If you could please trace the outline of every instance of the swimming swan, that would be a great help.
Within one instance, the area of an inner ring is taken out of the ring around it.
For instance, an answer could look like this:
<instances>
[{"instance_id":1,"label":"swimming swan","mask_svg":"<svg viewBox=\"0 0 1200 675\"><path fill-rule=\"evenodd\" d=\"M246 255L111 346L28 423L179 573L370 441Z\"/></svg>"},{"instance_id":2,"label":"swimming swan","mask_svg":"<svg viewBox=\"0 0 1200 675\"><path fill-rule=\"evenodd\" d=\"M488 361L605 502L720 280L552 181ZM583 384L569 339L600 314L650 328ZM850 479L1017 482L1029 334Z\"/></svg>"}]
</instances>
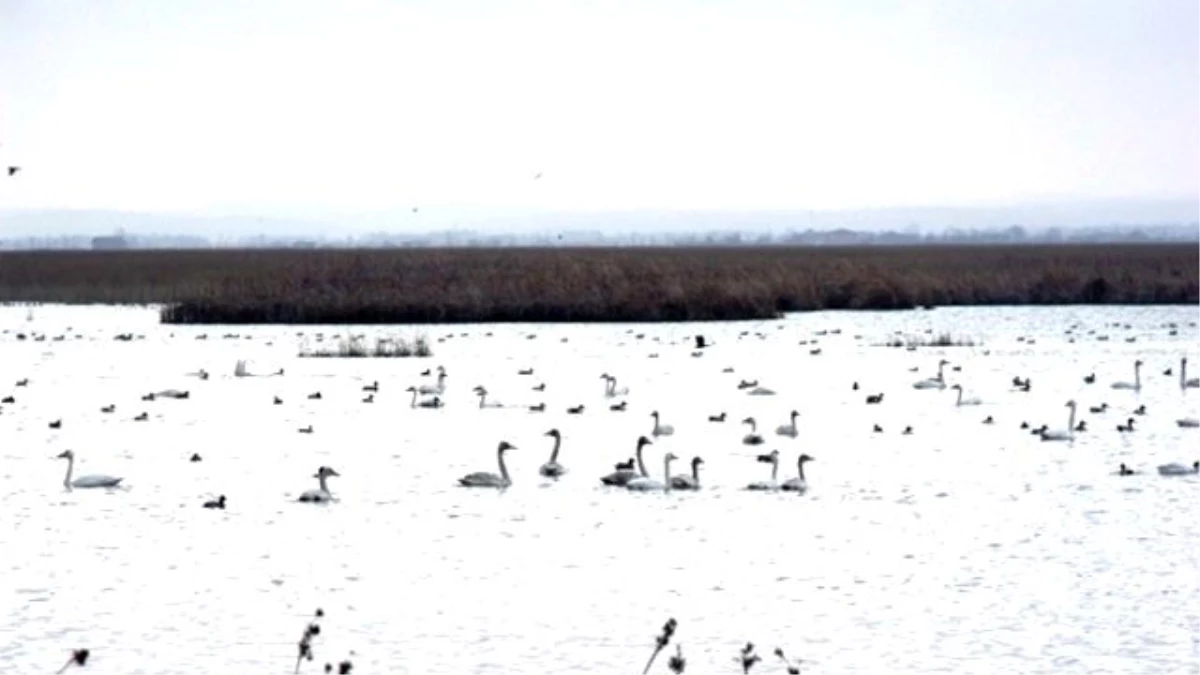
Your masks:
<instances>
[{"instance_id":1,"label":"swimming swan","mask_svg":"<svg viewBox=\"0 0 1200 675\"><path fill-rule=\"evenodd\" d=\"M498 445L497 456L500 475L488 472L477 472L469 474L459 479L460 487L476 487L505 488L511 486L511 480L504 459L504 452L516 448L504 440Z\"/></svg>"},{"instance_id":2,"label":"swimming swan","mask_svg":"<svg viewBox=\"0 0 1200 675\"><path fill-rule=\"evenodd\" d=\"M625 487L630 490L637 491L655 491L662 490L666 491L670 490L672 482L670 474L670 462L678 458L673 453L669 452L664 456L664 468L663 481L659 481L651 478L645 477L637 478L628 482Z\"/></svg>"},{"instance_id":3,"label":"swimming swan","mask_svg":"<svg viewBox=\"0 0 1200 675\"><path fill-rule=\"evenodd\" d=\"M1176 420L1177 426L1181 428L1196 428L1200 427L1200 419L1189 417Z\"/></svg>"},{"instance_id":4,"label":"swimming swan","mask_svg":"<svg viewBox=\"0 0 1200 675\"><path fill-rule=\"evenodd\" d=\"M777 427L776 432L779 435L792 438L796 438L798 434L796 420L799 414L797 411L793 410L790 414L790 423Z\"/></svg>"},{"instance_id":5,"label":"swimming swan","mask_svg":"<svg viewBox=\"0 0 1200 675\"><path fill-rule=\"evenodd\" d=\"M1200 473L1200 461L1196 461L1189 467L1182 464L1174 462L1157 466L1158 473L1163 476L1172 476L1191 475Z\"/></svg>"},{"instance_id":6,"label":"swimming swan","mask_svg":"<svg viewBox=\"0 0 1200 675\"><path fill-rule=\"evenodd\" d=\"M438 372L437 381L435 385L423 385L417 389L420 394L430 394L441 395L445 393L445 383L446 373L443 367L439 365Z\"/></svg>"},{"instance_id":7,"label":"swimming swan","mask_svg":"<svg viewBox=\"0 0 1200 675\"><path fill-rule=\"evenodd\" d=\"M751 432L743 437L743 443L747 445L760 445L764 443L762 436L756 433L756 420L752 417L748 417L741 421L744 424L749 424Z\"/></svg>"},{"instance_id":8,"label":"swimming swan","mask_svg":"<svg viewBox=\"0 0 1200 675\"><path fill-rule=\"evenodd\" d=\"M772 464L771 479L768 481L760 481L752 483L746 486L746 490L764 491L777 490L779 487L777 483L777 479L779 456L778 450L772 450L769 454L757 456L757 461L759 462Z\"/></svg>"},{"instance_id":9,"label":"swimming swan","mask_svg":"<svg viewBox=\"0 0 1200 675\"><path fill-rule=\"evenodd\" d=\"M691 475L684 474L676 475L671 478L671 488L682 490L698 490L701 486L699 475L699 466L705 463L701 457L697 456L691 460L692 471Z\"/></svg>"},{"instance_id":10,"label":"swimming swan","mask_svg":"<svg viewBox=\"0 0 1200 675\"><path fill-rule=\"evenodd\" d=\"M308 503L324 503L332 500L332 496L327 486L327 478L333 476L341 476L338 472L330 467L322 465L314 476L319 482L319 488L314 490L309 490L301 494L298 501Z\"/></svg>"},{"instance_id":11,"label":"swimming swan","mask_svg":"<svg viewBox=\"0 0 1200 675\"><path fill-rule=\"evenodd\" d=\"M561 444L561 433L556 429L552 429L544 435L554 438L554 446L549 461L544 464L539 468L539 472L542 476L556 478L566 473L566 468L557 462Z\"/></svg>"},{"instance_id":12,"label":"swimming swan","mask_svg":"<svg viewBox=\"0 0 1200 675\"><path fill-rule=\"evenodd\" d=\"M477 386L473 391L480 397L479 402L479 408L483 409L488 408L501 408L506 407L502 403L495 401L488 402L486 399L488 392L483 386Z\"/></svg>"},{"instance_id":13,"label":"swimming swan","mask_svg":"<svg viewBox=\"0 0 1200 675\"><path fill-rule=\"evenodd\" d=\"M1052 430L1044 427L1037 432L1042 441L1071 441L1074 437L1076 411L1077 403L1073 400L1069 400L1065 406L1070 408L1069 420L1067 427L1063 429Z\"/></svg>"},{"instance_id":14,"label":"swimming swan","mask_svg":"<svg viewBox=\"0 0 1200 675\"><path fill-rule=\"evenodd\" d=\"M956 406L961 406L980 405L982 400L974 397L963 399L963 389L960 384L956 384L951 387L951 389L957 390L957 397Z\"/></svg>"},{"instance_id":15,"label":"swimming swan","mask_svg":"<svg viewBox=\"0 0 1200 675\"><path fill-rule=\"evenodd\" d=\"M799 456L797 465L798 471L798 476L786 481L780 486L782 490L802 493L806 492L808 487L804 472L804 466L806 462L814 461L813 457L803 453Z\"/></svg>"},{"instance_id":16,"label":"swimming swan","mask_svg":"<svg viewBox=\"0 0 1200 675\"><path fill-rule=\"evenodd\" d=\"M944 372L944 367L950 363L944 359L939 361L938 368L938 373L936 377L924 379L913 383L913 388L921 390L926 389L945 389Z\"/></svg>"},{"instance_id":17,"label":"swimming swan","mask_svg":"<svg viewBox=\"0 0 1200 675\"><path fill-rule=\"evenodd\" d=\"M655 423L651 435L656 437L659 436L668 436L673 434L674 430L673 426L660 423L660 416L658 411L654 411L651 415L654 419Z\"/></svg>"},{"instance_id":18,"label":"swimming swan","mask_svg":"<svg viewBox=\"0 0 1200 675\"><path fill-rule=\"evenodd\" d=\"M406 390L412 393L412 397L410 407L415 408L438 408L442 407L442 403L439 397L435 396L431 399L426 399L418 400L419 391L416 387L410 386Z\"/></svg>"},{"instance_id":19,"label":"swimming swan","mask_svg":"<svg viewBox=\"0 0 1200 675\"><path fill-rule=\"evenodd\" d=\"M75 457L72 450L66 450L55 457L68 459L68 465L63 484L67 489L78 488L115 487L124 479L101 474L84 475L72 480L72 476Z\"/></svg>"},{"instance_id":20,"label":"swimming swan","mask_svg":"<svg viewBox=\"0 0 1200 675\"><path fill-rule=\"evenodd\" d=\"M606 485L623 487L634 479L648 476L643 459L643 450L645 446L653 444L646 436L640 436L637 442L637 449L635 453L637 470L624 468L619 469L601 478L601 482Z\"/></svg>"},{"instance_id":21,"label":"swimming swan","mask_svg":"<svg viewBox=\"0 0 1200 675\"><path fill-rule=\"evenodd\" d=\"M1127 390L1140 391L1141 387L1140 378L1140 369L1143 364L1142 360L1135 360L1134 367L1135 380L1133 383L1127 382L1113 382L1110 388L1120 390Z\"/></svg>"},{"instance_id":22,"label":"swimming swan","mask_svg":"<svg viewBox=\"0 0 1200 675\"><path fill-rule=\"evenodd\" d=\"M1186 378L1186 370L1187 358L1183 357L1181 360L1180 369L1180 385L1182 389L1193 388L1200 388L1200 378Z\"/></svg>"},{"instance_id":23,"label":"swimming swan","mask_svg":"<svg viewBox=\"0 0 1200 675\"><path fill-rule=\"evenodd\" d=\"M606 380L606 385L605 396L610 398L620 396L627 395L629 391L628 387L616 388L616 378L606 373L601 375L601 378Z\"/></svg>"}]
</instances>

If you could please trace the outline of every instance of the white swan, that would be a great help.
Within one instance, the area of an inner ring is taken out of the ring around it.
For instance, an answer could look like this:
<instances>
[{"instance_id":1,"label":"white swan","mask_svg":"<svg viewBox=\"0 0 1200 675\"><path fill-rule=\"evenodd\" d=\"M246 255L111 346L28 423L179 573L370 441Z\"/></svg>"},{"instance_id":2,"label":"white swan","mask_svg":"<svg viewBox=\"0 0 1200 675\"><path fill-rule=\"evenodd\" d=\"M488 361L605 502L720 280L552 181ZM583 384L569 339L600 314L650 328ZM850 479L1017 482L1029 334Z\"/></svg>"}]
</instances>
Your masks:
<instances>
[{"instance_id":1,"label":"white swan","mask_svg":"<svg viewBox=\"0 0 1200 675\"><path fill-rule=\"evenodd\" d=\"M912 384L914 389L945 389L944 371L944 367L950 363L944 359L939 361L938 368L938 372L937 376L918 381Z\"/></svg>"},{"instance_id":2,"label":"white swan","mask_svg":"<svg viewBox=\"0 0 1200 675\"><path fill-rule=\"evenodd\" d=\"M1186 371L1187 357L1182 357L1180 365L1180 385L1182 389L1193 388L1200 388L1200 378L1194 378L1188 379L1186 376Z\"/></svg>"},{"instance_id":3,"label":"white swan","mask_svg":"<svg viewBox=\"0 0 1200 675\"><path fill-rule=\"evenodd\" d=\"M775 391L766 387L758 386L748 391L746 395L757 396L763 396L776 395Z\"/></svg>"},{"instance_id":4,"label":"white swan","mask_svg":"<svg viewBox=\"0 0 1200 675\"><path fill-rule=\"evenodd\" d=\"M327 486L327 478L333 476L341 476L338 472L330 467L322 465L314 476L319 482L319 488L314 490L309 490L301 494L297 501L308 503L324 503L332 500L332 495Z\"/></svg>"},{"instance_id":5,"label":"white swan","mask_svg":"<svg viewBox=\"0 0 1200 675\"><path fill-rule=\"evenodd\" d=\"M764 443L762 436L756 433L756 420L752 417L747 417L741 423L750 425L750 433L743 437L743 443L747 445L760 445Z\"/></svg>"},{"instance_id":6,"label":"white swan","mask_svg":"<svg viewBox=\"0 0 1200 675\"><path fill-rule=\"evenodd\" d=\"M963 394L963 389L960 384L956 384L951 387L951 389L957 390L957 397L956 406L962 406L981 405L981 399L974 397L964 399Z\"/></svg>"},{"instance_id":7,"label":"white swan","mask_svg":"<svg viewBox=\"0 0 1200 675\"><path fill-rule=\"evenodd\" d=\"M804 472L804 464L815 459L807 454L801 454L798 459L797 467L798 469L798 476L786 481L781 485L781 489L787 491L794 491L800 493L806 492L808 487Z\"/></svg>"},{"instance_id":8,"label":"white swan","mask_svg":"<svg viewBox=\"0 0 1200 675\"><path fill-rule=\"evenodd\" d=\"M499 475L488 472L477 472L466 475L459 479L460 486L467 487L505 488L511 486L511 480L504 459L504 452L516 448L504 440L498 445L497 456L500 471Z\"/></svg>"},{"instance_id":9,"label":"white swan","mask_svg":"<svg viewBox=\"0 0 1200 675\"><path fill-rule=\"evenodd\" d=\"M561 433L556 429L552 429L544 434L554 438L554 446L549 460L539 468L539 473L543 476L556 478L566 473L566 468L557 462L561 444Z\"/></svg>"},{"instance_id":10,"label":"white swan","mask_svg":"<svg viewBox=\"0 0 1200 675\"><path fill-rule=\"evenodd\" d=\"M416 387L410 386L406 390L412 393L412 397L410 407L415 408L439 408L443 405L439 397L435 396L431 399L418 400L419 392Z\"/></svg>"},{"instance_id":11,"label":"white swan","mask_svg":"<svg viewBox=\"0 0 1200 675\"><path fill-rule=\"evenodd\" d=\"M654 419L655 423L651 435L656 437L661 436L668 436L673 434L674 430L673 426L660 423L660 416L658 411L654 411L651 415Z\"/></svg>"},{"instance_id":12,"label":"white swan","mask_svg":"<svg viewBox=\"0 0 1200 675\"><path fill-rule=\"evenodd\" d=\"M1135 379L1133 383L1127 382L1113 382L1110 388L1120 390L1129 390L1140 391L1141 387L1140 378L1140 369L1143 363L1140 359L1135 361L1134 368Z\"/></svg>"},{"instance_id":13,"label":"white swan","mask_svg":"<svg viewBox=\"0 0 1200 675\"><path fill-rule=\"evenodd\" d=\"M605 396L610 398L627 395L629 391L628 387L623 387L619 389L616 386L616 378L606 373L601 375L601 378L606 380L606 385Z\"/></svg>"},{"instance_id":14,"label":"white swan","mask_svg":"<svg viewBox=\"0 0 1200 675\"><path fill-rule=\"evenodd\" d=\"M1176 422L1177 426L1181 428L1196 428L1200 427L1200 419L1192 417L1187 417L1185 418L1177 419Z\"/></svg>"},{"instance_id":15,"label":"white swan","mask_svg":"<svg viewBox=\"0 0 1200 675\"><path fill-rule=\"evenodd\" d=\"M688 490L698 490L701 486L699 475L699 467L705 462L701 457L697 456L693 458L691 463L692 471L691 475L683 474L676 475L671 478L671 485L672 489Z\"/></svg>"},{"instance_id":16,"label":"white swan","mask_svg":"<svg viewBox=\"0 0 1200 675\"><path fill-rule=\"evenodd\" d=\"M115 487L124 479L101 474L93 474L81 476L72 480L73 469L75 458L73 450L65 450L56 457L68 459L68 465L63 484L68 489L77 488Z\"/></svg>"},{"instance_id":17,"label":"white swan","mask_svg":"<svg viewBox=\"0 0 1200 675\"><path fill-rule=\"evenodd\" d=\"M1071 441L1074 437L1075 422L1077 403L1073 400L1069 400L1065 406L1070 408L1069 420L1066 428L1056 430L1044 429L1039 432L1040 438L1044 441Z\"/></svg>"},{"instance_id":18,"label":"white swan","mask_svg":"<svg viewBox=\"0 0 1200 675\"><path fill-rule=\"evenodd\" d=\"M653 443L646 436L640 436L637 442L636 456L636 470L632 469L619 469L601 478L601 482L605 485L616 486L625 486L629 482L634 479L648 476L643 459L643 450L645 446Z\"/></svg>"},{"instance_id":19,"label":"white swan","mask_svg":"<svg viewBox=\"0 0 1200 675\"><path fill-rule=\"evenodd\" d=\"M678 457L669 451L664 457L664 469L663 480L661 481L646 477L637 478L628 482L625 487L630 490L637 491L647 491L670 490L672 482L670 474L670 463Z\"/></svg>"},{"instance_id":20,"label":"white swan","mask_svg":"<svg viewBox=\"0 0 1200 675\"><path fill-rule=\"evenodd\" d=\"M777 483L777 479L779 456L778 450L772 450L769 454L757 456L757 461L772 464L771 479L768 481L760 481L748 484L745 489L749 490L762 491L777 490L779 487Z\"/></svg>"},{"instance_id":21,"label":"white swan","mask_svg":"<svg viewBox=\"0 0 1200 675\"><path fill-rule=\"evenodd\" d=\"M798 434L796 420L799 415L797 411L793 410L790 414L790 423L777 427L776 432L778 435L785 436L792 438L796 438Z\"/></svg>"},{"instance_id":22,"label":"white swan","mask_svg":"<svg viewBox=\"0 0 1200 675\"><path fill-rule=\"evenodd\" d=\"M1175 476L1200 474L1200 461L1196 461L1189 467L1182 464L1173 462L1171 463L1160 465L1157 468L1158 473L1163 476Z\"/></svg>"},{"instance_id":23,"label":"white swan","mask_svg":"<svg viewBox=\"0 0 1200 675\"><path fill-rule=\"evenodd\" d=\"M505 405L497 401L487 401L486 399L488 392L483 386L477 386L473 391L480 397L479 402L479 408L483 409L488 408L501 408Z\"/></svg>"},{"instance_id":24,"label":"white swan","mask_svg":"<svg viewBox=\"0 0 1200 675\"><path fill-rule=\"evenodd\" d=\"M423 385L417 389L420 394L430 394L441 395L445 393L445 383L446 373L443 367L439 365L438 370L437 380L435 385Z\"/></svg>"}]
</instances>

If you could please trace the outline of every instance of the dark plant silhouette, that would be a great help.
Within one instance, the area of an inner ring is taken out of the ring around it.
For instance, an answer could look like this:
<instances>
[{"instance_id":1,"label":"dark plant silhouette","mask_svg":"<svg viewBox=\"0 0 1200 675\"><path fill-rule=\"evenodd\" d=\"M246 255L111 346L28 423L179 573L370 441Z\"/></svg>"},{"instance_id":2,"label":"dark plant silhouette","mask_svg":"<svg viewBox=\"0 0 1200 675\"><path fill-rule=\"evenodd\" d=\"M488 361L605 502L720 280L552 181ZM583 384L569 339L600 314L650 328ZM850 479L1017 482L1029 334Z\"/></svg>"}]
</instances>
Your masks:
<instances>
[{"instance_id":1,"label":"dark plant silhouette","mask_svg":"<svg viewBox=\"0 0 1200 675\"><path fill-rule=\"evenodd\" d=\"M664 626L660 635L656 637L656 646L643 671L643 675L647 674L658 654L669 644L671 638L674 634L677 627L677 620L670 617Z\"/></svg>"},{"instance_id":2,"label":"dark plant silhouette","mask_svg":"<svg viewBox=\"0 0 1200 675\"><path fill-rule=\"evenodd\" d=\"M85 666L90 656L90 650L85 648L73 650L72 655L63 667L57 672L62 673L67 670L70 666L75 665L81 667Z\"/></svg>"},{"instance_id":3,"label":"dark plant silhouette","mask_svg":"<svg viewBox=\"0 0 1200 675\"><path fill-rule=\"evenodd\" d=\"M755 652L755 645L749 641L742 649L740 653L740 663L744 674L748 674L755 664L762 659Z\"/></svg>"},{"instance_id":4,"label":"dark plant silhouette","mask_svg":"<svg viewBox=\"0 0 1200 675\"><path fill-rule=\"evenodd\" d=\"M677 643L676 646L676 654L671 657L668 662L668 668L674 673L679 674L684 672L686 665L686 659L683 657L682 652L681 645Z\"/></svg>"},{"instance_id":5,"label":"dark plant silhouette","mask_svg":"<svg viewBox=\"0 0 1200 675\"><path fill-rule=\"evenodd\" d=\"M312 661L314 657L312 649L312 640L320 634L321 630L318 620L324 617L323 609L318 608L315 613L315 620L307 624L302 637L298 644L298 655L294 673L298 673L301 664L305 659Z\"/></svg>"},{"instance_id":6,"label":"dark plant silhouette","mask_svg":"<svg viewBox=\"0 0 1200 675\"><path fill-rule=\"evenodd\" d=\"M775 656L776 656L785 663L789 675L799 675L800 671L799 662L801 661L798 659L793 660L786 657L782 649L782 648L777 647L774 652Z\"/></svg>"}]
</instances>

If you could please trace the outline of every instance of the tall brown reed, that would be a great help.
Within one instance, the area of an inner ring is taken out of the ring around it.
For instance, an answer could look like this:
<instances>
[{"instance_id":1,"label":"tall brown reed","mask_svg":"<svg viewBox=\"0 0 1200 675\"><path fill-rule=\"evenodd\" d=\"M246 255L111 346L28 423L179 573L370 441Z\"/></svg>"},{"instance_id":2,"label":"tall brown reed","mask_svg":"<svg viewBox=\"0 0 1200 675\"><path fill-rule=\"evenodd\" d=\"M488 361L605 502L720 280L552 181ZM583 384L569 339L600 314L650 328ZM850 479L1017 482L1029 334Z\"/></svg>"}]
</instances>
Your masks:
<instances>
[{"instance_id":1,"label":"tall brown reed","mask_svg":"<svg viewBox=\"0 0 1200 675\"><path fill-rule=\"evenodd\" d=\"M1068 304L1194 304L1200 301L1200 250L1189 244L1119 245L868 247L453 249L121 251L117 252L17 252L0 254L0 300L81 303L162 303L164 323L363 323L631 321L723 320L776 317L780 312L826 309L905 309L923 305Z\"/></svg>"}]
</instances>

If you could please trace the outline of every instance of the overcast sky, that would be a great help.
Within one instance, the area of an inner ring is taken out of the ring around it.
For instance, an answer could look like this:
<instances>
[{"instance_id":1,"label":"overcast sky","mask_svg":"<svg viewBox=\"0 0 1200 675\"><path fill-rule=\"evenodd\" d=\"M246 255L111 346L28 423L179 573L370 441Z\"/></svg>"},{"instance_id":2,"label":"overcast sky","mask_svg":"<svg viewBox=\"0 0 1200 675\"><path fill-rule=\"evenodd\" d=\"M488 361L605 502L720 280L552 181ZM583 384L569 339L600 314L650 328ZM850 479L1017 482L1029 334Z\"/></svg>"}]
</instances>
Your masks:
<instances>
[{"instance_id":1,"label":"overcast sky","mask_svg":"<svg viewBox=\"0 0 1200 675\"><path fill-rule=\"evenodd\" d=\"M303 0L0 0L0 163L24 167L13 179L0 177L0 208L63 208L287 215L396 210L442 205L498 212L573 209L849 209L922 205L999 205L1058 198L1196 197L1200 189L1200 4L1193 0L720 0L531 0L327 1Z\"/></svg>"}]
</instances>

